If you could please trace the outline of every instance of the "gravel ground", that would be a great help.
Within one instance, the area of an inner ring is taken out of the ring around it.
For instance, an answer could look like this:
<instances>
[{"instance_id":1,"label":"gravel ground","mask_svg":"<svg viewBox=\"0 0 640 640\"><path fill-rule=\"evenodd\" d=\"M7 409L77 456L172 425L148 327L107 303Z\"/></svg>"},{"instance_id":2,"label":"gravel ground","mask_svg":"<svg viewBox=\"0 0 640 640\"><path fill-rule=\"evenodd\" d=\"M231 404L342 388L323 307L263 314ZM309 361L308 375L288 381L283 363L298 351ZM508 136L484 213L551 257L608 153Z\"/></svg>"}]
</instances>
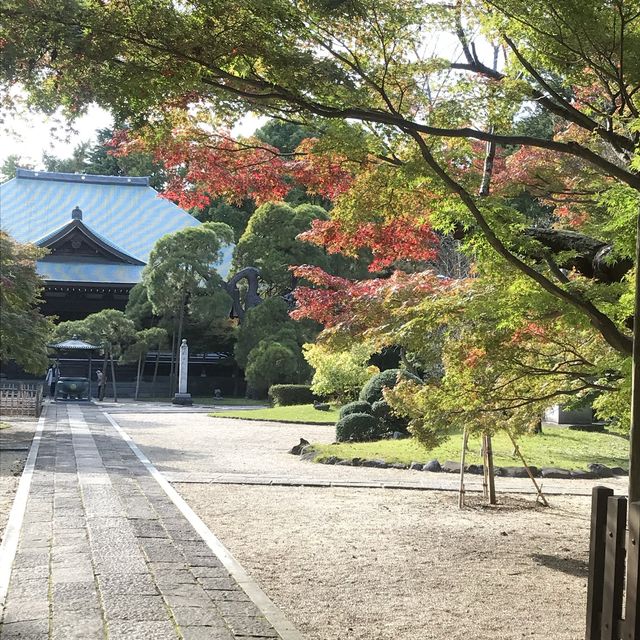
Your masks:
<instances>
[{"instance_id":1,"label":"gravel ground","mask_svg":"<svg viewBox=\"0 0 640 640\"><path fill-rule=\"evenodd\" d=\"M3 417L4 421L12 425L9 429L0 429L0 542L3 536L8 517L18 485L36 425L36 421Z\"/></svg>"},{"instance_id":2,"label":"gravel ground","mask_svg":"<svg viewBox=\"0 0 640 640\"><path fill-rule=\"evenodd\" d=\"M234 474L262 478L269 477L334 481L418 483L426 487L457 490L458 478L455 474L433 473L404 470L325 465L305 462L286 452L303 437L312 442L331 443L334 438L334 426L257 422L208 417L204 414L139 414L119 413L113 416L145 452L157 467L173 481L184 480L183 474L188 474L192 480L207 480L207 476L218 474ZM596 481L560 480L545 480L543 484L548 490L575 493L589 493ZM519 490L534 492L529 479L496 478L498 491ZM481 488L481 477L466 474L466 489ZM627 478L616 478L607 483L614 488L624 491Z\"/></svg>"},{"instance_id":3,"label":"gravel ground","mask_svg":"<svg viewBox=\"0 0 640 640\"><path fill-rule=\"evenodd\" d=\"M553 509L536 508L530 499L502 496L502 505L491 509L476 503L462 512L457 509L455 494L362 489L260 487L182 484L176 486L188 502L309 640L402 640L414 638L460 640L512 640L516 638L570 640L583 638L589 530L589 498L555 498Z\"/></svg>"}]
</instances>

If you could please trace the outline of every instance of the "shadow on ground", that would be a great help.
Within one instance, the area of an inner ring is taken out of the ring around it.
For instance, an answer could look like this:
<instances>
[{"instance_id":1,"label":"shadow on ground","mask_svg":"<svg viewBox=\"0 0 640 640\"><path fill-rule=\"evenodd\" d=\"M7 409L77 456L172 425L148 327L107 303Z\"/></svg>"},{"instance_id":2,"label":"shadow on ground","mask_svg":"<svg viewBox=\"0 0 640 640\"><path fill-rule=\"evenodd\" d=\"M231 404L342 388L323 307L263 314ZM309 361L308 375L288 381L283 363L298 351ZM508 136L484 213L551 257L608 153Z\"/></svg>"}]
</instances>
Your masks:
<instances>
[{"instance_id":1,"label":"shadow on ground","mask_svg":"<svg viewBox=\"0 0 640 640\"><path fill-rule=\"evenodd\" d=\"M531 557L536 564L570 575L577 577L584 578L588 577L588 564L586 561L568 557L564 557L544 554L532 554Z\"/></svg>"}]
</instances>

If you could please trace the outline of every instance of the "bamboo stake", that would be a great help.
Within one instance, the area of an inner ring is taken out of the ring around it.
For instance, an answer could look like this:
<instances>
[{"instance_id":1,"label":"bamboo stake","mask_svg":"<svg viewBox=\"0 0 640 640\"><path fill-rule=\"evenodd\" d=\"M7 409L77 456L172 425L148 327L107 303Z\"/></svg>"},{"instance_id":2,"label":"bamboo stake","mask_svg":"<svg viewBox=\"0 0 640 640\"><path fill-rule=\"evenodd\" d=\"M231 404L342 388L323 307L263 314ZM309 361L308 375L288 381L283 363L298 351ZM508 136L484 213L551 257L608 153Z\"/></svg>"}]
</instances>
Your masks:
<instances>
[{"instance_id":1,"label":"bamboo stake","mask_svg":"<svg viewBox=\"0 0 640 640\"><path fill-rule=\"evenodd\" d=\"M549 504L547 500L532 473L529 466L526 461L517 443L511 434L512 433L508 433L514 447L514 450L521 460L527 472L535 487L537 493L537 497L536 501L541 500L544 506L549 507Z\"/></svg>"},{"instance_id":2,"label":"bamboo stake","mask_svg":"<svg viewBox=\"0 0 640 640\"><path fill-rule=\"evenodd\" d=\"M466 428L463 433L463 441L461 453L460 466L460 477L459 496L458 505L461 510L464 506L465 502L464 475L465 471L465 463L466 453L468 441L468 432Z\"/></svg>"},{"instance_id":3,"label":"bamboo stake","mask_svg":"<svg viewBox=\"0 0 640 640\"><path fill-rule=\"evenodd\" d=\"M489 503L493 505L497 504L495 485L495 481L492 446L491 436L487 434L484 435L485 445L485 453L486 469L488 484Z\"/></svg>"}]
</instances>

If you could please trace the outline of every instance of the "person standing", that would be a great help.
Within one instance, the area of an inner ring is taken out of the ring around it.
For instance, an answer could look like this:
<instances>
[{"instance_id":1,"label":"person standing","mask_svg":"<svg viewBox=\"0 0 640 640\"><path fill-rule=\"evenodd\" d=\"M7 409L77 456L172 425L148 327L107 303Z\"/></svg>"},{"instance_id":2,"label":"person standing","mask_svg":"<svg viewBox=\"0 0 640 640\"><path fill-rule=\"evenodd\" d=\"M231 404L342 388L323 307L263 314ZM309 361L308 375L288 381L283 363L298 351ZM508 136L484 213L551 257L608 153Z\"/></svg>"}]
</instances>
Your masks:
<instances>
[{"instance_id":1,"label":"person standing","mask_svg":"<svg viewBox=\"0 0 640 640\"><path fill-rule=\"evenodd\" d=\"M53 399L55 399L56 386L57 382L60 377L60 370L57 363L53 363L49 368L46 375L45 381L49 388L49 396Z\"/></svg>"},{"instance_id":2,"label":"person standing","mask_svg":"<svg viewBox=\"0 0 640 640\"><path fill-rule=\"evenodd\" d=\"M103 396L103 392L104 376L103 372L99 369L96 370L97 386L97 399L102 401Z\"/></svg>"}]
</instances>

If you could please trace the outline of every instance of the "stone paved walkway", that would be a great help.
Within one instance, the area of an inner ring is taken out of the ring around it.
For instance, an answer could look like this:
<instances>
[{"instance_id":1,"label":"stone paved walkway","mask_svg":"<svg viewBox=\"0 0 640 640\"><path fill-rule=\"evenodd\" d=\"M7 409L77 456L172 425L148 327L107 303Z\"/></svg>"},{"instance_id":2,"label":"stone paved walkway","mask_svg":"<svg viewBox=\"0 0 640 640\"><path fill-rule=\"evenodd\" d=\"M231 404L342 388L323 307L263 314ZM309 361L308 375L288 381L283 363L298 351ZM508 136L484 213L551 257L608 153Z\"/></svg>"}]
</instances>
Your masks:
<instances>
[{"instance_id":1,"label":"stone paved walkway","mask_svg":"<svg viewBox=\"0 0 640 640\"><path fill-rule=\"evenodd\" d=\"M2 640L22 638L65 640L160 640L181 638L185 640L225 640L280 637L230 574L99 410L92 406L52 404L48 409L12 573L0 633Z\"/></svg>"}]
</instances>

